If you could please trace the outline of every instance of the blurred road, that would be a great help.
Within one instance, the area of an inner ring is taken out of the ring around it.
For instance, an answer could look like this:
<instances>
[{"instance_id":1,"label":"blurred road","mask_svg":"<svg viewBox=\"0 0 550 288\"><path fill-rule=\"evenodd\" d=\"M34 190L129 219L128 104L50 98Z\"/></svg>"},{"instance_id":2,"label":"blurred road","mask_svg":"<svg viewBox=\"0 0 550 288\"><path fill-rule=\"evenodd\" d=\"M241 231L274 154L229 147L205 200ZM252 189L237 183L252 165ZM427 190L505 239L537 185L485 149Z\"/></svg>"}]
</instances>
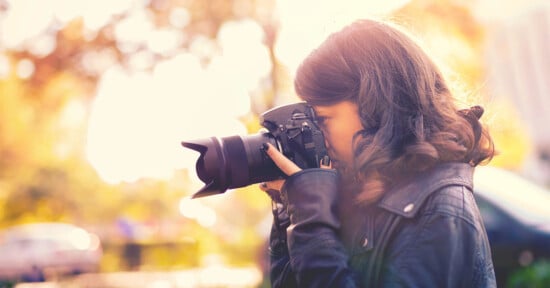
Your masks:
<instances>
[{"instance_id":1,"label":"blurred road","mask_svg":"<svg viewBox=\"0 0 550 288\"><path fill-rule=\"evenodd\" d=\"M182 271L158 272L124 272L85 274L69 278L54 282L32 283L21 283L16 285L15 288L63 288L67 287L90 288L164 288L207 288L214 287L249 288L258 287L262 280L261 272L255 268L238 268L216 267L209 267L202 269L194 269Z\"/></svg>"}]
</instances>

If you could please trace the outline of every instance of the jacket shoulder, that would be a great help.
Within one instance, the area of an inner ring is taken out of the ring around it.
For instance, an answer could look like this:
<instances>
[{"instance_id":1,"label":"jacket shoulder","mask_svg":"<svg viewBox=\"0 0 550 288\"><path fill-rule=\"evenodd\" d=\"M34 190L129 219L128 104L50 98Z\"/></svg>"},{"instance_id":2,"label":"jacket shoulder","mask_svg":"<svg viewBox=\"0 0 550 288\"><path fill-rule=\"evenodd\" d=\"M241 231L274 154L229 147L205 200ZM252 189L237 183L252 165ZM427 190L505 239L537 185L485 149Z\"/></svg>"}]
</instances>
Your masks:
<instances>
[{"instance_id":1,"label":"jacket shoulder","mask_svg":"<svg viewBox=\"0 0 550 288\"><path fill-rule=\"evenodd\" d=\"M398 187L387 192L378 203L378 206L384 209L407 218L411 218L415 216L430 196L436 192L458 189L461 187L471 191L473 186L473 174L474 168L466 163L447 163L436 166L432 169L421 174L415 179L405 185ZM443 195L444 199L447 196Z\"/></svg>"},{"instance_id":2,"label":"jacket shoulder","mask_svg":"<svg viewBox=\"0 0 550 288\"><path fill-rule=\"evenodd\" d=\"M470 188L459 185L451 185L443 187L434 193L425 201L424 206L419 213L423 215L434 214L439 214L459 217L475 226L481 221L474 195Z\"/></svg>"}]
</instances>

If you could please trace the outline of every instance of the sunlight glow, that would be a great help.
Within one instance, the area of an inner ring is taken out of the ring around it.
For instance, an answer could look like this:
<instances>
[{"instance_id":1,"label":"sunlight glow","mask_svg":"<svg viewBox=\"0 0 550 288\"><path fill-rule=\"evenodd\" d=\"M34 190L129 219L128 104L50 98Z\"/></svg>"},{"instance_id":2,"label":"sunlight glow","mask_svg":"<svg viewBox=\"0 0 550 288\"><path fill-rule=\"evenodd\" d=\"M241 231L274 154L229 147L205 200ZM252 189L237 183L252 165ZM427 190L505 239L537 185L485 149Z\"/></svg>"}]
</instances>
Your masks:
<instances>
[{"instance_id":1,"label":"sunlight glow","mask_svg":"<svg viewBox=\"0 0 550 288\"><path fill-rule=\"evenodd\" d=\"M53 19L54 8L50 5L49 1L18 0L7 1L10 8L9 13L0 17L0 43L7 48L10 49L22 50L28 40L38 36L46 31L47 28L51 23Z\"/></svg>"},{"instance_id":2,"label":"sunlight glow","mask_svg":"<svg viewBox=\"0 0 550 288\"><path fill-rule=\"evenodd\" d=\"M179 204L179 210L182 215L187 218L196 220L201 226L206 227L212 227L216 223L217 217L216 211L209 207L204 205L199 201L189 198L182 198Z\"/></svg>"},{"instance_id":3,"label":"sunlight glow","mask_svg":"<svg viewBox=\"0 0 550 288\"><path fill-rule=\"evenodd\" d=\"M190 54L181 54L171 59L157 64L153 72L129 73L121 68L113 68L103 75L93 107L89 125L87 149L89 160L105 180L112 183L120 181L134 181L142 177L151 177L166 178L171 176L174 169L194 167L196 157L195 153L179 146L181 141L218 135L223 136L246 133L246 129L236 118L249 110L249 98L246 91L237 91L229 96L230 91L219 91L207 83L207 72L202 68L196 57ZM213 83L222 82L212 78Z\"/></svg>"},{"instance_id":4,"label":"sunlight glow","mask_svg":"<svg viewBox=\"0 0 550 288\"><path fill-rule=\"evenodd\" d=\"M505 1L495 0L484 0L482 1L473 1L472 4L477 7L473 10L477 17L486 21L493 21L517 16L524 11L526 7L530 7L531 9L535 9L543 7L548 7L549 3L547 0L509 0ZM493 8L498 7L498 10Z\"/></svg>"},{"instance_id":5,"label":"sunlight glow","mask_svg":"<svg viewBox=\"0 0 550 288\"><path fill-rule=\"evenodd\" d=\"M78 99L70 100L65 106L62 111L60 115L60 127L67 129L75 129L80 123L84 123L84 118L86 114L86 104L82 101Z\"/></svg>"},{"instance_id":6,"label":"sunlight glow","mask_svg":"<svg viewBox=\"0 0 550 288\"><path fill-rule=\"evenodd\" d=\"M218 262L208 261L213 263L202 264L200 268L187 269L173 274L168 287L184 287L188 288L193 287L259 287L263 279L263 274L259 267L233 267L226 264L221 260L216 261ZM201 258L211 258L215 257L220 258L223 256L217 255L206 255ZM165 286L166 283L160 284Z\"/></svg>"},{"instance_id":7,"label":"sunlight glow","mask_svg":"<svg viewBox=\"0 0 550 288\"><path fill-rule=\"evenodd\" d=\"M19 78L26 79L30 77L34 74L35 70L35 66L33 62L31 60L27 59L21 59L17 64L16 69L16 73Z\"/></svg>"},{"instance_id":8,"label":"sunlight glow","mask_svg":"<svg viewBox=\"0 0 550 288\"><path fill-rule=\"evenodd\" d=\"M158 29L153 31L149 36L147 41L147 45L150 51L163 55L168 55L172 51L176 50L181 44L183 40L183 36L180 30L174 29L166 29Z\"/></svg>"},{"instance_id":9,"label":"sunlight glow","mask_svg":"<svg viewBox=\"0 0 550 288\"><path fill-rule=\"evenodd\" d=\"M143 6L143 1L136 0L98 1L74 0L42 0L38 1L30 0L8 0L9 13L0 17L0 43L8 49L22 50L29 49L31 53L38 52L37 56L49 52L55 44L55 39L47 38L51 31L52 26L61 26L78 17L82 17L86 29L96 31L108 23L115 15L123 13L133 7Z\"/></svg>"},{"instance_id":10,"label":"sunlight glow","mask_svg":"<svg viewBox=\"0 0 550 288\"><path fill-rule=\"evenodd\" d=\"M89 234L89 233L82 229L77 229L70 231L66 236L67 238L70 242L76 249L83 250L89 249L92 244L92 240Z\"/></svg>"},{"instance_id":11,"label":"sunlight glow","mask_svg":"<svg viewBox=\"0 0 550 288\"><path fill-rule=\"evenodd\" d=\"M237 90L242 89L250 90L257 86L261 78L269 76L272 66L268 48L262 44L264 35L263 31L259 24L251 20L243 20L241 21L227 22L221 27L217 37L222 50L223 54L213 59L210 68L215 79L221 79L225 80L224 86L236 93L242 93ZM231 100L233 95L229 95L223 98ZM226 77L229 75L237 75L233 77Z\"/></svg>"},{"instance_id":12,"label":"sunlight glow","mask_svg":"<svg viewBox=\"0 0 550 288\"><path fill-rule=\"evenodd\" d=\"M199 277L200 283L206 287L256 287L262 281L262 275L260 270L255 268L237 270L223 265L210 265L202 270Z\"/></svg>"},{"instance_id":13,"label":"sunlight glow","mask_svg":"<svg viewBox=\"0 0 550 288\"><path fill-rule=\"evenodd\" d=\"M83 53L80 65L81 64L85 71L91 75L100 75L104 73L107 69L113 66L116 62L116 52L111 48L105 48L103 49L94 51L90 51Z\"/></svg>"},{"instance_id":14,"label":"sunlight glow","mask_svg":"<svg viewBox=\"0 0 550 288\"><path fill-rule=\"evenodd\" d=\"M112 67L102 74L90 120L87 143L87 157L106 182L134 181L142 177L169 178L175 169L187 168L194 169L197 153L181 147L180 141L216 136L244 135L247 131L238 118L249 112L251 103L249 92L257 87L261 80L269 75L272 66L267 48L262 44L263 32L255 22L249 21L227 22L221 29L217 39L219 49L209 49L211 61L206 65L202 63L201 56L182 51L167 59L156 63L150 72L143 70L129 71L117 66ZM121 28L117 37L123 41L146 41L133 32L128 34ZM147 67L151 62L146 53L133 67ZM175 46L168 41L165 47L158 46L157 52L169 51ZM213 216L205 216L206 225L215 220ZM209 45L207 41L201 45Z\"/></svg>"},{"instance_id":15,"label":"sunlight glow","mask_svg":"<svg viewBox=\"0 0 550 288\"><path fill-rule=\"evenodd\" d=\"M273 65L270 53L265 44L264 31L258 23L247 18L223 23L214 39L203 36L191 39L181 30L191 22L191 14L184 8L178 8L168 15L171 27L156 27L155 20L145 7L150 2L141 0L94 1L76 0L6 0L9 9L0 13L0 41L7 49L26 50L40 58L49 54L58 46L53 33L75 19L82 19L84 25L82 35L86 39L93 39L99 30L115 17L120 17L112 32L117 46L128 58L126 69L116 65L116 51L107 49L82 54L81 63L86 72L100 77L89 123L86 148L87 157L103 179L109 182L134 181L142 177L170 177L176 169L193 167L197 155L180 146L180 141L213 136L226 136L246 133L246 129L238 118L249 113L251 102L250 95L264 80L269 78ZM309 0L303 1L277 0L280 29L275 51L280 61L294 69L307 53L331 32L359 17L383 14L404 4L408 0L394 0L389 2L345 0L338 2L323 0ZM14 64L16 74L23 79L31 77L35 71L34 63L27 59ZM0 63L0 74L5 75L9 67L5 60ZM184 41L190 41L187 50L181 46ZM158 63L158 55L165 59ZM316 12L310 13L313 6Z\"/></svg>"},{"instance_id":16,"label":"sunlight glow","mask_svg":"<svg viewBox=\"0 0 550 288\"><path fill-rule=\"evenodd\" d=\"M82 15L86 28L93 30L97 30L101 28L107 24L112 18L114 16L122 13L134 6L134 5L145 1L133 0L124 0L110 1L106 0L102 1L91 1L79 0L83 8L79 11ZM64 0L67 1L73 1L71 0Z\"/></svg>"},{"instance_id":17,"label":"sunlight glow","mask_svg":"<svg viewBox=\"0 0 550 288\"><path fill-rule=\"evenodd\" d=\"M170 14L169 19L171 25L176 28L181 29L188 25L191 19L191 16L188 10L184 8L180 7L178 7L173 10Z\"/></svg>"},{"instance_id":18,"label":"sunlight glow","mask_svg":"<svg viewBox=\"0 0 550 288\"><path fill-rule=\"evenodd\" d=\"M136 51L140 45L145 44L154 29L154 25L152 21L152 16L144 10L135 10L122 20L116 24L114 31L114 35L117 42L117 47L122 51L126 53L131 53Z\"/></svg>"},{"instance_id":19,"label":"sunlight glow","mask_svg":"<svg viewBox=\"0 0 550 288\"><path fill-rule=\"evenodd\" d=\"M31 44L27 49L29 52L38 57L44 57L48 55L54 51L57 45L57 41L53 34L42 34L34 38Z\"/></svg>"},{"instance_id":20,"label":"sunlight glow","mask_svg":"<svg viewBox=\"0 0 550 288\"><path fill-rule=\"evenodd\" d=\"M9 58L4 54L2 53L0 53L0 79L3 79L8 77L11 71L11 66Z\"/></svg>"},{"instance_id":21,"label":"sunlight glow","mask_svg":"<svg viewBox=\"0 0 550 288\"><path fill-rule=\"evenodd\" d=\"M383 17L393 10L402 6L411 0L397 0L387 1L369 0L365 1L349 0L336 1L324 0L306 0L302 1L282 0L277 0L280 22L281 22L278 39L275 48L275 52L277 56L289 69L293 75L302 60L330 34L340 29L355 20L362 18L372 18ZM313 7L315 7L315 13L311 13ZM309 15L305 18L304 19L304 15Z\"/></svg>"}]
</instances>

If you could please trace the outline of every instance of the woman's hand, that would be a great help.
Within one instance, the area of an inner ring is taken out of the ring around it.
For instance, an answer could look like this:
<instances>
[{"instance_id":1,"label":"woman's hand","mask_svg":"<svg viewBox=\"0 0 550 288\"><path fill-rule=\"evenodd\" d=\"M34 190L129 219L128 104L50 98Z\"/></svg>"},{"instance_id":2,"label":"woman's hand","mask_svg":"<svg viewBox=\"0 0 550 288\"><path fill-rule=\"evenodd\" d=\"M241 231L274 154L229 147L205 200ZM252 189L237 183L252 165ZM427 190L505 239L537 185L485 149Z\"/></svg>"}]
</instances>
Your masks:
<instances>
[{"instance_id":1,"label":"woman's hand","mask_svg":"<svg viewBox=\"0 0 550 288\"><path fill-rule=\"evenodd\" d=\"M280 170L288 176L300 171L302 169L299 167L269 143L265 143L264 146L266 153L273 161ZM273 180L275 181L264 182L260 184L260 189L264 191L269 193L273 191L280 191L284 183L285 179Z\"/></svg>"},{"instance_id":2,"label":"woman's hand","mask_svg":"<svg viewBox=\"0 0 550 288\"><path fill-rule=\"evenodd\" d=\"M269 143L265 143L264 148L267 154L274 162L279 168L280 170L288 176L290 176L295 173L300 171L302 169L299 167L293 162L285 156L278 150Z\"/></svg>"},{"instance_id":3,"label":"woman's hand","mask_svg":"<svg viewBox=\"0 0 550 288\"><path fill-rule=\"evenodd\" d=\"M265 142L264 148L268 156L270 157L280 170L288 176L290 176L297 172L303 170L285 156L277 149L270 144ZM275 181L264 182L260 184L260 189L268 193L274 191L280 191L285 181L284 179L274 180ZM324 165L321 163L320 167L330 169L332 165Z\"/></svg>"}]
</instances>

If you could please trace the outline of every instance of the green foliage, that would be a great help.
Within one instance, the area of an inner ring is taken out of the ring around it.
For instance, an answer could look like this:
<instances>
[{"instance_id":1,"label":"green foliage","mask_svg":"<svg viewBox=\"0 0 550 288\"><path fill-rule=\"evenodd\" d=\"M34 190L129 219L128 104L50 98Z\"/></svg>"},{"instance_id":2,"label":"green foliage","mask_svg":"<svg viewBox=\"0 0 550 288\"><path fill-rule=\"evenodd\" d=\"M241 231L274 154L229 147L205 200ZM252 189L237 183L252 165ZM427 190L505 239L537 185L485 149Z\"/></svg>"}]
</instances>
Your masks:
<instances>
[{"instance_id":1,"label":"green foliage","mask_svg":"<svg viewBox=\"0 0 550 288\"><path fill-rule=\"evenodd\" d=\"M537 288L550 287L550 263L549 259L548 260L536 262L529 266L521 269L512 274L507 282L506 287L511 288Z\"/></svg>"},{"instance_id":2,"label":"green foliage","mask_svg":"<svg viewBox=\"0 0 550 288\"><path fill-rule=\"evenodd\" d=\"M0 281L0 288L10 288L15 287L17 283L15 283L7 281Z\"/></svg>"}]
</instances>

